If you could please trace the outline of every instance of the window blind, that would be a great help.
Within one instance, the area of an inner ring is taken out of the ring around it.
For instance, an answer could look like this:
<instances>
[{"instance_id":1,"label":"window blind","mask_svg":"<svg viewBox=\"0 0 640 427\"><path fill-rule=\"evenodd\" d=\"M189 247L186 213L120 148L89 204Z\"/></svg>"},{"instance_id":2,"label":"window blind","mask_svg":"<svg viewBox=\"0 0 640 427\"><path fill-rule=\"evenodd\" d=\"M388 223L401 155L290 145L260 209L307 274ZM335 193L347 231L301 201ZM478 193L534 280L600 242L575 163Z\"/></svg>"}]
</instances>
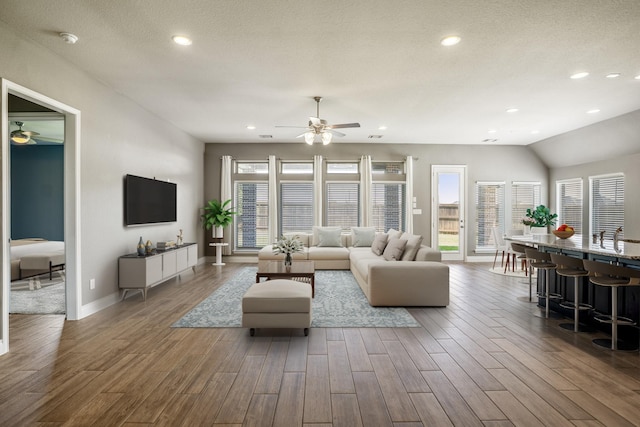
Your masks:
<instances>
[{"instance_id":1,"label":"window blind","mask_svg":"<svg viewBox=\"0 0 640 427\"><path fill-rule=\"evenodd\" d=\"M514 229L519 230L523 229L522 219L525 215L527 209L532 209L541 204L541 184L538 182L513 182L511 188L512 203L511 210L511 228Z\"/></svg>"},{"instance_id":2,"label":"window blind","mask_svg":"<svg viewBox=\"0 0 640 427\"><path fill-rule=\"evenodd\" d=\"M234 221L236 226L235 235L235 245L236 249L259 249L269 244L268 227L269 204L268 187L268 182L248 182L244 181L235 183L235 206L237 214Z\"/></svg>"},{"instance_id":3,"label":"window blind","mask_svg":"<svg viewBox=\"0 0 640 427\"><path fill-rule=\"evenodd\" d=\"M504 233L505 229L505 209L504 205L505 191L505 183L491 182L476 182L476 200L475 200L477 216L476 221L476 250L483 250L494 249L492 237L492 228L497 227Z\"/></svg>"},{"instance_id":4,"label":"window blind","mask_svg":"<svg viewBox=\"0 0 640 427\"><path fill-rule=\"evenodd\" d=\"M311 232L314 224L314 199L313 182L284 182L280 184L280 202L279 206L280 212L280 226L279 235L289 232Z\"/></svg>"},{"instance_id":5,"label":"window blind","mask_svg":"<svg viewBox=\"0 0 640 427\"><path fill-rule=\"evenodd\" d=\"M597 233L604 231L610 236L619 227L624 225L624 177L622 174L600 177L590 177L591 210L591 233Z\"/></svg>"},{"instance_id":6,"label":"window blind","mask_svg":"<svg viewBox=\"0 0 640 427\"><path fill-rule=\"evenodd\" d=\"M566 224L572 226L577 234L582 234L583 230L582 223L583 201L583 180L577 179L558 181L556 185L557 191L558 219L558 224Z\"/></svg>"},{"instance_id":7,"label":"window blind","mask_svg":"<svg viewBox=\"0 0 640 427\"><path fill-rule=\"evenodd\" d=\"M371 225L375 227L377 231L384 232L391 228L398 230L404 230L406 218L406 206L405 183L386 183L374 182L372 185L371 199L372 209L372 223Z\"/></svg>"},{"instance_id":8,"label":"window blind","mask_svg":"<svg viewBox=\"0 0 640 427\"><path fill-rule=\"evenodd\" d=\"M326 184L325 223L326 226L342 226L344 231L359 225L360 211L360 187L359 183L346 183L330 182Z\"/></svg>"}]
</instances>

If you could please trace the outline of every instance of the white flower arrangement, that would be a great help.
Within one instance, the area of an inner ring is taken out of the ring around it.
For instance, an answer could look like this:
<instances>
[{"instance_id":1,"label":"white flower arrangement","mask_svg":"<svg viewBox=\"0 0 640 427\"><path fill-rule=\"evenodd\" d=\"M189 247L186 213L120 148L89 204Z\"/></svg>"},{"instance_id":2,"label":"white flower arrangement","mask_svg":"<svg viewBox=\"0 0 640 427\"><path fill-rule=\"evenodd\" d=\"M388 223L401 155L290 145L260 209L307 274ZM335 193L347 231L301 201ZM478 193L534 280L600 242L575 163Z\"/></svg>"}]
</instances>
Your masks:
<instances>
[{"instance_id":1,"label":"white flower arrangement","mask_svg":"<svg viewBox=\"0 0 640 427\"><path fill-rule=\"evenodd\" d=\"M286 255L290 255L294 253L302 252L303 246L302 242L298 239L294 237L291 238L283 236L273 245L273 250L274 254L278 254L283 253Z\"/></svg>"}]
</instances>

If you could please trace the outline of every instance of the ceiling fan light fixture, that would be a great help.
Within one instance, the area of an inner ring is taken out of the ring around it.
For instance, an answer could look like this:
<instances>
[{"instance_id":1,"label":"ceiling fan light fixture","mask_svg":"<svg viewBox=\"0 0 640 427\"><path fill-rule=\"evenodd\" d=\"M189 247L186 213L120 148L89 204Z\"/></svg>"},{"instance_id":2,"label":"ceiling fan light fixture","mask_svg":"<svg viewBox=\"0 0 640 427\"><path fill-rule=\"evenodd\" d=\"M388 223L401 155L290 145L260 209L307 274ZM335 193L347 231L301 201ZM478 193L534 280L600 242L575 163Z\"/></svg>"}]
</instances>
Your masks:
<instances>
[{"instance_id":1,"label":"ceiling fan light fixture","mask_svg":"<svg viewBox=\"0 0 640 427\"><path fill-rule=\"evenodd\" d=\"M16 143L19 144L25 144L29 142L30 140L30 136L25 134L20 130L16 130L12 132L11 133L11 140Z\"/></svg>"},{"instance_id":2,"label":"ceiling fan light fixture","mask_svg":"<svg viewBox=\"0 0 640 427\"><path fill-rule=\"evenodd\" d=\"M323 145L327 145L330 143L331 143L332 138L332 134L329 132L323 132L322 135L322 141Z\"/></svg>"},{"instance_id":3,"label":"ceiling fan light fixture","mask_svg":"<svg viewBox=\"0 0 640 427\"><path fill-rule=\"evenodd\" d=\"M306 132L304 135L305 142L309 145L312 145L314 141L315 137L315 134L312 132Z\"/></svg>"}]
</instances>

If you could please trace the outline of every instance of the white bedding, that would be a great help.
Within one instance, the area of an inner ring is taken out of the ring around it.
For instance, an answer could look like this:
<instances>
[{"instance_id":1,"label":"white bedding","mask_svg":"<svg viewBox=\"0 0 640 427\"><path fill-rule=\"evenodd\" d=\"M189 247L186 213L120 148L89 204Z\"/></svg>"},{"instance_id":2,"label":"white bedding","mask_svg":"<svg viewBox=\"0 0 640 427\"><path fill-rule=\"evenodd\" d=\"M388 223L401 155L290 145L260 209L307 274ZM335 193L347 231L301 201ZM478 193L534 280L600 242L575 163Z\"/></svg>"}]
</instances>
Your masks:
<instances>
[{"instance_id":1,"label":"white bedding","mask_svg":"<svg viewBox=\"0 0 640 427\"><path fill-rule=\"evenodd\" d=\"M11 260L17 260L27 255L61 251L65 249L63 241L59 241L33 240L31 244L23 241L19 244L11 246Z\"/></svg>"}]
</instances>

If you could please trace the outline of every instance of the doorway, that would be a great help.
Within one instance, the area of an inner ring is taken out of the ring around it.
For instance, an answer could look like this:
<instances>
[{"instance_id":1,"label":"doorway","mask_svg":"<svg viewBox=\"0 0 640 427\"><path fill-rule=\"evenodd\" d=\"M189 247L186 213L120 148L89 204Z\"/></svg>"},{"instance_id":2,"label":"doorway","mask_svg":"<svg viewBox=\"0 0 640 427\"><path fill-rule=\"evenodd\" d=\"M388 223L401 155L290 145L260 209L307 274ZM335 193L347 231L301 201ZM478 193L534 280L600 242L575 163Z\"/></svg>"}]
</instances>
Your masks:
<instances>
[{"instance_id":1,"label":"doorway","mask_svg":"<svg viewBox=\"0 0 640 427\"><path fill-rule=\"evenodd\" d=\"M81 301L80 232L81 228L80 217L80 111L62 103L5 79L1 79L2 84L0 125L2 129L2 142L1 171L2 183L0 192L2 220L0 230L2 269L2 282L0 328L0 355L9 351L9 308L11 280L10 249L11 226L10 159L9 117L8 104L9 95L15 96L64 115L65 150L63 156L64 160L64 200L63 204L64 214L64 225L66 293L65 298L66 314L67 320L78 320L81 316Z\"/></svg>"},{"instance_id":2,"label":"doorway","mask_svg":"<svg viewBox=\"0 0 640 427\"><path fill-rule=\"evenodd\" d=\"M441 251L443 260L464 261L465 257L466 227L465 210L466 166L462 165L432 165L432 247L437 248Z\"/></svg>"}]
</instances>

